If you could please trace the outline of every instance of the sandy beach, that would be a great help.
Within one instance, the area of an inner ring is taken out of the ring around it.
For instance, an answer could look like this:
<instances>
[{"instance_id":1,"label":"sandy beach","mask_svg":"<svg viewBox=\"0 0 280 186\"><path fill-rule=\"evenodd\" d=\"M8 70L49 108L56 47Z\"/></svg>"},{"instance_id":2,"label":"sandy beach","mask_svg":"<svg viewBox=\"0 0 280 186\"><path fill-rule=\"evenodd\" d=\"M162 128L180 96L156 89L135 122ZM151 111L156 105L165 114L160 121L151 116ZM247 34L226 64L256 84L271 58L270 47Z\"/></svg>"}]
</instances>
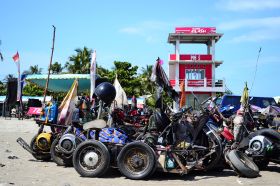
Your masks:
<instances>
[{"instance_id":1,"label":"sandy beach","mask_svg":"<svg viewBox=\"0 0 280 186\"><path fill-rule=\"evenodd\" d=\"M131 185L135 186L160 185L177 185L216 185L274 185L280 185L280 180L279 176L280 170L280 166L275 164L270 164L268 170L264 171L261 171L261 176L254 179L240 178L231 170L225 170L222 172L206 172L196 171L184 176L174 174L158 173L148 180L144 180L136 181L127 179L119 173L118 169L111 169L109 173L102 178L83 178L72 168L59 167L54 162L43 162L35 160L32 155L16 143L16 138L21 137L29 143L31 139L35 134L38 129L38 127L33 120L19 120L14 118L5 120L4 118L0 118L0 186L5 185L57 185L62 186L85 185L103 185L101 186L121 185L126 186Z\"/></svg>"}]
</instances>

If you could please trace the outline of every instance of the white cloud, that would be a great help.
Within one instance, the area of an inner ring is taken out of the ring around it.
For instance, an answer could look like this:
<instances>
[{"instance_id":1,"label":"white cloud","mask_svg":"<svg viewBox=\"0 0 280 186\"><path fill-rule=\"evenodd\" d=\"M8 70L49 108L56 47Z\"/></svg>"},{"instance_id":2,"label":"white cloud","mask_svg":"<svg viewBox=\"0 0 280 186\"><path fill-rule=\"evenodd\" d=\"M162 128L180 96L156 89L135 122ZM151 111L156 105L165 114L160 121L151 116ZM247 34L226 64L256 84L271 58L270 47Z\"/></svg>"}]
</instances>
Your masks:
<instances>
[{"instance_id":1,"label":"white cloud","mask_svg":"<svg viewBox=\"0 0 280 186\"><path fill-rule=\"evenodd\" d=\"M280 39L279 30L269 29L271 30L266 29L262 30L258 30L246 33L235 37L230 40L235 43L246 42L246 41L251 42L257 42L267 40L271 40Z\"/></svg>"},{"instance_id":2,"label":"white cloud","mask_svg":"<svg viewBox=\"0 0 280 186\"><path fill-rule=\"evenodd\" d=\"M243 28L260 28L264 27L275 28L280 28L280 17L266 17L264 18L246 19L238 20L229 22L225 22L218 25L217 27L222 30L231 30Z\"/></svg>"},{"instance_id":3,"label":"white cloud","mask_svg":"<svg viewBox=\"0 0 280 186\"><path fill-rule=\"evenodd\" d=\"M222 0L218 2L217 6L218 6L221 8L232 11L237 11L258 10L277 9L279 9L280 7L280 1L278 0L226 0Z\"/></svg>"},{"instance_id":4,"label":"white cloud","mask_svg":"<svg viewBox=\"0 0 280 186\"><path fill-rule=\"evenodd\" d=\"M133 35L137 35L143 37L147 43L154 43L158 40L157 37L158 33L163 31L170 27L170 24L168 23L157 21L146 21L144 22L143 22L134 26L131 26L123 28L120 29L119 32L128 34Z\"/></svg>"}]
</instances>

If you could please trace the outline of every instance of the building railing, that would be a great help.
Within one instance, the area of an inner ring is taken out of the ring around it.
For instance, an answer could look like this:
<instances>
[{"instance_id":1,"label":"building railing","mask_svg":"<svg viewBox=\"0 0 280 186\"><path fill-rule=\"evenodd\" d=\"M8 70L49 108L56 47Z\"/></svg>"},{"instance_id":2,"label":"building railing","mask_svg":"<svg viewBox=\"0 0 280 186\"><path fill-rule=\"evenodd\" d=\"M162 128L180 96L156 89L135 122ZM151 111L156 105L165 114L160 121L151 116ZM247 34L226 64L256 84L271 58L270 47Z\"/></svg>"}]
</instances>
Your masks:
<instances>
[{"instance_id":1,"label":"building railing","mask_svg":"<svg viewBox=\"0 0 280 186\"><path fill-rule=\"evenodd\" d=\"M203 87L207 88L214 87L224 87L224 80L217 80L213 81L213 79L209 79L205 78L201 80L191 80L183 79L179 79L179 81L178 85L179 85L184 81L185 85L185 89L186 91L188 87ZM170 80L170 82L171 86L175 87L176 83L176 80L172 79L174 80ZM213 86L213 82L215 82L214 84Z\"/></svg>"},{"instance_id":2,"label":"building railing","mask_svg":"<svg viewBox=\"0 0 280 186\"><path fill-rule=\"evenodd\" d=\"M180 53L179 60L194 61L212 61L213 57L212 59L212 55L208 54L181 54ZM171 61L175 61L176 59L176 54L170 54L169 59Z\"/></svg>"}]
</instances>

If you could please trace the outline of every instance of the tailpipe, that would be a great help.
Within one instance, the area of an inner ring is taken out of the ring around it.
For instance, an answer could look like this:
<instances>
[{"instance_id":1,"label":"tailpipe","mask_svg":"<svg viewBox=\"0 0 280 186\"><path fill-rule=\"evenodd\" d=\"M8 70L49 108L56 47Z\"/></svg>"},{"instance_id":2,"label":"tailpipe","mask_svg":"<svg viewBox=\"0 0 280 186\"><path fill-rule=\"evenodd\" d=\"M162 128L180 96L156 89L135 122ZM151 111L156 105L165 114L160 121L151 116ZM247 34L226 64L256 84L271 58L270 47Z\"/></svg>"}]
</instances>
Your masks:
<instances>
[{"instance_id":1,"label":"tailpipe","mask_svg":"<svg viewBox=\"0 0 280 186\"><path fill-rule=\"evenodd\" d=\"M30 153L33 155L36 154L26 142L20 137L16 140L17 142L17 143Z\"/></svg>"}]
</instances>

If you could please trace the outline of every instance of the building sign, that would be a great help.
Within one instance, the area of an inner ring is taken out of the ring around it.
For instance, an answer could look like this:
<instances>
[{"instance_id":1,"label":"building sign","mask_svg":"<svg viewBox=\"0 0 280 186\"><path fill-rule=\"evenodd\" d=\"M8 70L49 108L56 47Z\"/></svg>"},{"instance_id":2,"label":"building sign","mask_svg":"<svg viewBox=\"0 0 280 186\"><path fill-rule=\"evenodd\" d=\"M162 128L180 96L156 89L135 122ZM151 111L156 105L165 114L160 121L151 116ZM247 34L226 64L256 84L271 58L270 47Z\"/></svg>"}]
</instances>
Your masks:
<instances>
[{"instance_id":1,"label":"building sign","mask_svg":"<svg viewBox=\"0 0 280 186\"><path fill-rule=\"evenodd\" d=\"M204 54L181 54L180 56L180 60L195 61L212 61L212 55ZM170 54L170 60L176 60L176 54Z\"/></svg>"},{"instance_id":2,"label":"building sign","mask_svg":"<svg viewBox=\"0 0 280 186\"><path fill-rule=\"evenodd\" d=\"M216 33L216 28L214 27L176 27L175 29L175 33L191 34L209 34Z\"/></svg>"}]
</instances>

